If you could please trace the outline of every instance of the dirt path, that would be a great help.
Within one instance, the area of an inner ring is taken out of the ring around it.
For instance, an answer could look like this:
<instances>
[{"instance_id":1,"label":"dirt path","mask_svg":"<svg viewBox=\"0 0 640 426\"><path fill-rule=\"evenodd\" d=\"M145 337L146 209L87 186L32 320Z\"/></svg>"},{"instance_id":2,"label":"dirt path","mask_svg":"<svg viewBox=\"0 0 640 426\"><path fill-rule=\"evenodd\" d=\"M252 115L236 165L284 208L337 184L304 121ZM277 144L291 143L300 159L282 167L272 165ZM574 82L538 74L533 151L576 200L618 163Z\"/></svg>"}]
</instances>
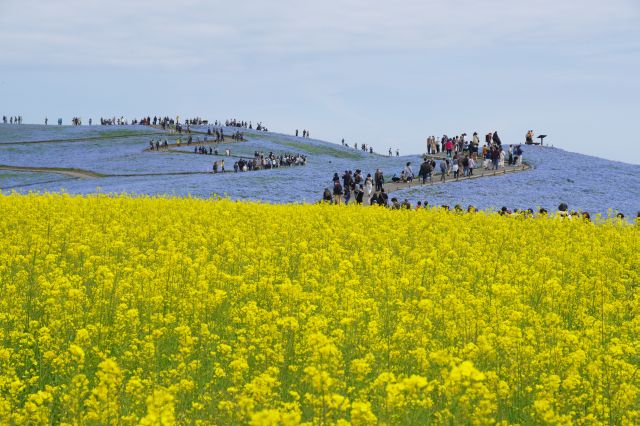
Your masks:
<instances>
[{"instance_id":1,"label":"dirt path","mask_svg":"<svg viewBox=\"0 0 640 426\"><path fill-rule=\"evenodd\" d=\"M72 177L86 179L96 178L119 177L171 176L180 175L202 175L213 174L213 171L193 171L161 172L139 173L105 174L97 173L92 171L72 168L60 168L38 167L28 167L18 166L0 165L0 170L4 170L25 172L48 173L52 173L61 174ZM233 173L233 170L228 170L223 173Z\"/></svg>"},{"instance_id":2,"label":"dirt path","mask_svg":"<svg viewBox=\"0 0 640 426\"><path fill-rule=\"evenodd\" d=\"M168 143L166 147L164 147L161 145L159 150L152 149L148 146L143 152L165 152L170 151L184 153L195 153L191 151L176 151L176 148L190 147L203 146L216 146L223 143L226 144L232 144L244 142L247 140L245 138L241 141L233 139L225 136L222 141L209 140L205 142L206 141L192 141L190 145L187 142L188 136L181 143L179 146L176 142Z\"/></svg>"},{"instance_id":3,"label":"dirt path","mask_svg":"<svg viewBox=\"0 0 640 426\"><path fill-rule=\"evenodd\" d=\"M61 174L76 178L87 179L98 178L108 176L87 170L72 168L38 167L11 166L9 165L0 165L0 170L4 170L28 172L51 173Z\"/></svg>"},{"instance_id":4,"label":"dirt path","mask_svg":"<svg viewBox=\"0 0 640 426\"><path fill-rule=\"evenodd\" d=\"M481 168L474 169L474 175L465 177L461 176L457 179L453 178L453 173L446 177L446 181L441 181L441 173L434 173L432 181L427 181L424 185L421 179L417 178L410 182L389 182L384 184L385 191L389 193L403 189L424 186L429 186L474 179L504 175L508 173L521 172L530 169L530 165L524 164L517 166L506 166L495 171L491 170L485 170Z\"/></svg>"},{"instance_id":5,"label":"dirt path","mask_svg":"<svg viewBox=\"0 0 640 426\"><path fill-rule=\"evenodd\" d=\"M520 164L522 165L514 166L505 166L496 171L479 168L474 169L474 173L472 176L462 177L462 176L457 179L453 178L453 173L446 177L445 181L441 181L441 173L433 173L433 179L423 184L421 179L417 178L410 182L387 182L383 185L384 191L388 194L404 189L420 187L426 187L454 182L477 179L487 177L501 176L510 173L518 173L532 169L532 167L525 163ZM364 204L368 205L369 201L365 193ZM388 199L392 199L391 195Z\"/></svg>"},{"instance_id":6,"label":"dirt path","mask_svg":"<svg viewBox=\"0 0 640 426\"><path fill-rule=\"evenodd\" d=\"M162 135L165 133L154 132L156 133L142 133L126 135L99 136L78 138L60 139L43 140L31 141L26 141L6 142L1 144L1 146L18 145L42 144L65 143L84 142L91 141L106 140L128 138L138 137L155 136Z\"/></svg>"}]
</instances>

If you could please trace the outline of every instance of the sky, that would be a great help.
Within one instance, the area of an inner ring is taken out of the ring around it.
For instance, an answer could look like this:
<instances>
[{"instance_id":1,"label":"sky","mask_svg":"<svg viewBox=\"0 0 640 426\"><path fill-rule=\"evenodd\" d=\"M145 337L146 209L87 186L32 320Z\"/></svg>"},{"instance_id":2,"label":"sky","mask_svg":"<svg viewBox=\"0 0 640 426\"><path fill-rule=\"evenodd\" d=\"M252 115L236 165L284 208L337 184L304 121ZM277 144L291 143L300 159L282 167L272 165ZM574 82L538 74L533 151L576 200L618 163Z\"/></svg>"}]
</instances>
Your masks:
<instances>
[{"instance_id":1,"label":"sky","mask_svg":"<svg viewBox=\"0 0 640 426\"><path fill-rule=\"evenodd\" d=\"M640 165L640 138L637 127L640 111L640 0L399 0L395 2L372 0L326 0L314 3L298 0L239 0L235 2L212 0L153 1L41 0L0 0L0 115L22 115L28 124L63 118L67 124L73 116L96 120L101 116L136 117L162 115L224 120L231 118L264 123L270 130L287 133L308 128L312 137L334 142L367 143L380 152L398 148L402 154L424 153L426 136L498 131L504 143L522 143L528 129L548 136L545 142L567 150Z\"/></svg>"}]
</instances>

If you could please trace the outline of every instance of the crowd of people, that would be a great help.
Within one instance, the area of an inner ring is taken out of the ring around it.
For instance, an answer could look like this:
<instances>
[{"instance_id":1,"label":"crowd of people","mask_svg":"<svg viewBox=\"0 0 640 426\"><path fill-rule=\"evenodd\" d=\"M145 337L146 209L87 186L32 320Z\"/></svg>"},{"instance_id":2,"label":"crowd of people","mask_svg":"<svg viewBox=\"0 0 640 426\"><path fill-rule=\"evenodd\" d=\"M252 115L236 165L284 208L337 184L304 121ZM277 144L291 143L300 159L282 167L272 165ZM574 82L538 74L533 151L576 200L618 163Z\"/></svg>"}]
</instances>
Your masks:
<instances>
[{"instance_id":1,"label":"crowd of people","mask_svg":"<svg viewBox=\"0 0 640 426\"><path fill-rule=\"evenodd\" d=\"M434 136L428 137L426 141L427 149L427 154L434 155L443 152L450 158L455 153L460 153L465 152L471 155L478 155L480 147L480 139L478 133L474 132L470 140L466 139L467 134L463 133L454 137L450 137L445 134L439 140ZM497 131L485 134L485 146L490 148L503 146Z\"/></svg>"},{"instance_id":2,"label":"crowd of people","mask_svg":"<svg viewBox=\"0 0 640 426\"><path fill-rule=\"evenodd\" d=\"M234 119L228 119L224 121L224 126L229 127L235 127L249 129L253 129L254 127L251 121L246 121ZM261 122L258 122L255 127L255 130L260 131L268 131L267 127ZM214 124L217 126L222 126L222 122L216 120Z\"/></svg>"},{"instance_id":3,"label":"crowd of people","mask_svg":"<svg viewBox=\"0 0 640 426\"><path fill-rule=\"evenodd\" d=\"M457 139L446 138L444 146L445 150L455 140L458 145L462 139L461 150L457 151L451 146L451 156L447 155L437 161L433 156L425 155L416 175L411 162L407 162L401 171L391 177L391 182L404 183L411 182L416 178L421 179L422 184L433 183L433 177L439 169L440 181L444 183L449 175L457 181L461 177L471 177L477 167L483 167L488 170L496 170L500 167L504 167L506 157L509 165L518 165L522 163L523 152L520 145L510 145L506 155L500 143L494 142L494 133L492 133L490 147L485 143L481 151L482 163L477 162L478 152L470 152L465 149L463 136ZM369 172L366 176L358 169L354 172L346 169L341 177L335 172L332 179L333 185L332 189L326 188L323 193L323 200L338 204L350 202L352 195L356 203L362 203L366 201L370 204L378 204L387 205L389 200L384 190L385 177L381 170L377 169L373 176Z\"/></svg>"},{"instance_id":4,"label":"crowd of people","mask_svg":"<svg viewBox=\"0 0 640 426\"><path fill-rule=\"evenodd\" d=\"M129 121L122 116L120 117L114 117L116 116L109 118L100 117L100 125L105 126L125 125L129 125Z\"/></svg>"},{"instance_id":5,"label":"crowd of people","mask_svg":"<svg viewBox=\"0 0 640 426\"><path fill-rule=\"evenodd\" d=\"M410 210L414 209L419 210L425 208L440 208L462 214L465 210L460 204L456 204L452 209L449 205L439 205L430 206L427 200L421 201L417 201L414 207L406 198L402 202L396 197L389 198L388 194L383 191L375 193L371 199L370 205L386 207L395 210L405 209ZM551 213L545 208L540 207L536 213L532 208L524 209L510 209L504 206L496 213L502 216L531 218L534 217L549 217ZM567 203L560 203L554 216L562 219L591 221L592 217L588 211L583 211L579 212L574 210L569 211ZM334 186L334 192L330 191L329 188L325 188L320 203L337 204L349 204L351 197L348 190L337 194ZM355 189L355 204L363 204L363 191ZM475 213L479 211L475 206L469 205L466 210L467 213ZM620 220L624 220L625 216L622 212L618 212L615 217ZM637 212L635 222L640 224L640 212Z\"/></svg>"},{"instance_id":6,"label":"crowd of people","mask_svg":"<svg viewBox=\"0 0 640 426\"><path fill-rule=\"evenodd\" d=\"M421 179L423 184L428 182L433 184L433 177L439 170L440 180L442 183L450 176L457 180L461 177L469 177L473 176L474 170L481 166L487 170L497 170L501 167L505 167L505 156L503 151L499 148L485 149L482 154L484 159L482 163L478 163L473 155L454 153L452 158L445 157L440 159L438 163L434 157L425 156L416 176L411 163L407 162L404 168L400 171L399 175L394 174L391 179L392 182L400 182L404 183L411 182L417 178ZM508 165L515 166L521 165L523 152L520 145L515 146L511 145L508 150Z\"/></svg>"},{"instance_id":7,"label":"crowd of people","mask_svg":"<svg viewBox=\"0 0 640 426\"><path fill-rule=\"evenodd\" d=\"M208 129L208 133L202 138L198 135L194 141L193 135L189 134L186 140L186 145L189 146L193 144L197 144L193 152L201 154L213 153L213 148L211 147L207 148L199 145L203 144L214 143L216 144L224 142L224 132L222 128L213 130ZM161 143L159 139L157 140L151 139L149 142L149 150L154 151L159 151L161 147L164 150L168 149L169 145L166 139ZM232 133L229 137L233 140L238 141L243 141L243 134L240 131ZM183 142L182 137L178 137L175 142L176 146L181 147Z\"/></svg>"},{"instance_id":8,"label":"crowd of people","mask_svg":"<svg viewBox=\"0 0 640 426\"><path fill-rule=\"evenodd\" d=\"M301 154L277 154L270 152L266 155L262 152L255 151L253 158L249 159L241 158L233 163L233 169L235 173L275 168L306 165L307 157ZM224 159L213 162L213 172L218 173L225 172L225 164ZM230 156L230 150L225 150L225 155ZM217 149L214 154L217 155Z\"/></svg>"},{"instance_id":9,"label":"crowd of people","mask_svg":"<svg viewBox=\"0 0 640 426\"><path fill-rule=\"evenodd\" d=\"M427 149L427 154L434 155L442 152L451 158L454 153L467 153L473 156L475 161L480 152L480 147L481 141L477 132L474 132L471 139L467 139L467 134L465 133L452 137L444 135L439 139L434 136L429 136L426 141ZM486 153L486 149L493 150L496 148L500 149L503 145L497 131L486 133L484 139L484 144L482 148L484 157ZM525 144L534 144L533 140L534 134L533 130L529 130L525 136ZM520 143L516 146L520 147Z\"/></svg>"},{"instance_id":10,"label":"crowd of people","mask_svg":"<svg viewBox=\"0 0 640 426\"><path fill-rule=\"evenodd\" d=\"M336 172L332 177L333 185L332 190L325 188L323 195L323 201L338 204L348 204L353 194L356 203L362 204L366 198L370 204L379 202L387 203L388 199L387 195L383 188L384 180L383 172L378 168L372 177L370 173L365 176L360 169L356 169L354 173L350 170L345 170L341 178Z\"/></svg>"},{"instance_id":11,"label":"crowd of people","mask_svg":"<svg viewBox=\"0 0 640 426\"><path fill-rule=\"evenodd\" d=\"M165 138L163 142L159 139L155 140L153 139L149 141L150 148L148 148L152 151L158 151L162 150L164 151L168 150L168 143L166 139Z\"/></svg>"},{"instance_id":12,"label":"crowd of people","mask_svg":"<svg viewBox=\"0 0 640 426\"><path fill-rule=\"evenodd\" d=\"M168 128L176 127L176 130L182 131L183 127L188 127L192 125L196 125L207 124L208 122L199 118L186 119L181 123L178 115L175 119L167 116L163 117L157 115L152 118L148 116L137 119L128 120L124 116L118 117L106 118L100 117L100 124L104 126L121 125L133 125L160 126L164 131Z\"/></svg>"},{"instance_id":13,"label":"crowd of people","mask_svg":"<svg viewBox=\"0 0 640 426\"><path fill-rule=\"evenodd\" d=\"M302 137L305 138L309 138L309 131L305 129L303 129L302 133ZM295 136L298 137L299 137L299 131L297 128L295 131Z\"/></svg>"},{"instance_id":14,"label":"crowd of people","mask_svg":"<svg viewBox=\"0 0 640 426\"><path fill-rule=\"evenodd\" d=\"M253 159L246 160L242 159L235 163L234 164L234 172L255 170L294 166L302 165L306 165L307 157L301 154L282 154L278 155L271 152L266 155L262 152L255 151Z\"/></svg>"},{"instance_id":15,"label":"crowd of people","mask_svg":"<svg viewBox=\"0 0 640 426\"><path fill-rule=\"evenodd\" d=\"M22 116L9 116L3 115L2 120L3 124L22 124L23 120Z\"/></svg>"}]
</instances>

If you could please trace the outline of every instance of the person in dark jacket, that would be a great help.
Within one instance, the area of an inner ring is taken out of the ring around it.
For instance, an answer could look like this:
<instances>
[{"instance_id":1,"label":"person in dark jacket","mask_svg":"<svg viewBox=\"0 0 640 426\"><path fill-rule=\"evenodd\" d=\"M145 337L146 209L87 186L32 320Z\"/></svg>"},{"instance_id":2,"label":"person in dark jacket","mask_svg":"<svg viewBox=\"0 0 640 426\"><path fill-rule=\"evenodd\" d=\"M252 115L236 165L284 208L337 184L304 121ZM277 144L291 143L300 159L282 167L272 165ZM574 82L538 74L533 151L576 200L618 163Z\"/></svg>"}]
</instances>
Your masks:
<instances>
[{"instance_id":1,"label":"person in dark jacket","mask_svg":"<svg viewBox=\"0 0 640 426\"><path fill-rule=\"evenodd\" d=\"M384 179L382 171L379 169L377 169L374 175L375 189L376 192L382 191L383 187Z\"/></svg>"},{"instance_id":2,"label":"person in dark jacket","mask_svg":"<svg viewBox=\"0 0 640 426\"><path fill-rule=\"evenodd\" d=\"M333 202L333 198L330 190L328 189L330 188L324 188L323 196L322 200L323 202L331 204Z\"/></svg>"},{"instance_id":3,"label":"person in dark jacket","mask_svg":"<svg viewBox=\"0 0 640 426\"><path fill-rule=\"evenodd\" d=\"M345 171L342 177L344 190L351 187L352 177L351 172L345 170Z\"/></svg>"},{"instance_id":4,"label":"person in dark jacket","mask_svg":"<svg viewBox=\"0 0 640 426\"><path fill-rule=\"evenodd\" d=\"M492 137L493 142L499 146L501 146L501 141L497 131L494 131Z\"/></svg>"},{"instance_id":5,"label":"person in dark jacket","mask_svg":"<svg viewBox=\"0 0 640 426\"><path fill-rule=\"evenodd\" d=\"M427 180L428 178L431 182L432 172L432 168L431 163L430 161L425 159L421 165L420 168L419 173L419 177L422 177L422 184L424 184Z\"/></svg>"},{"instance_id":6,"label":"person in dark jacket","mask_svg":"<svg viewBox=\"0 0 640 426\"><path fill-rule=\"evenodd\" d=\"M357 204L362 204L363 200L364 193L364 189L362 184L358 184L360 185L356 186L355 193L355 200Z\"/></svg>"},{"instance_id":7,"label":"person in dark jacket","mask_svg":"<svg viewBox=\"0 0 640 426\"><path fill-rule=\"evenodd\" d=\"M343 196L343 188L339 180L338 180L334 182L334 186L333 190L334 200L335 204L341 204Z\"/></svg>"},{"instance_id":8,"label":"person in dark jacket","mask_svg":"<svg viewBox=\"0 0 640 426\"><path fill-rule=\"evenodd\" d=\"M378 197L378 204L382 206L387 207L388 205L389 198L387 193L385 193L384 188L382 188Z\"/></svg>"}]
</instances>

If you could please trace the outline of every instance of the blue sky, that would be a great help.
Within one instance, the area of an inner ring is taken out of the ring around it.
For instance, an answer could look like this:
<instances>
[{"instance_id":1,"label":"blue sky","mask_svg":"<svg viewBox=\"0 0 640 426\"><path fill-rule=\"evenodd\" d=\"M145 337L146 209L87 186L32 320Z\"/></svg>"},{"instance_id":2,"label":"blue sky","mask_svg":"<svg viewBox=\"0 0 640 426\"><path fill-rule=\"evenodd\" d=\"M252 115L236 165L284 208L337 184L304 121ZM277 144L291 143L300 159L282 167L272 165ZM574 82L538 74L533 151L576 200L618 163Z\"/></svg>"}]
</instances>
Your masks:
<instances>
[{"instance_id":1,"label":"blue sky","mask_svg":"<svg viewBox=\"0 0 640 426\"><path fill-rule=\"evenodd\" d=\"M191 0L176 2L155 1L35 0L4 0L0 6L0 114L23 115L27 122L39 123L48 118L94 117L120 115L130 118L157 114L203 117L213 119L237 118L263 122L275 131L291 133L296 129L310 128L311 136L337 142L343 137L349 142L368 143L380 151L398 147L402 153L421 153L428 135L499 131L505 143L521 143L527 130L548 134L548 143L565 149L640 165L640 140L637 127L640 92L640 3L636 0L526 0L428 0L414 1L330 0L312 3L290 0L228 2Z\"/></svg>"}]
</instances>

